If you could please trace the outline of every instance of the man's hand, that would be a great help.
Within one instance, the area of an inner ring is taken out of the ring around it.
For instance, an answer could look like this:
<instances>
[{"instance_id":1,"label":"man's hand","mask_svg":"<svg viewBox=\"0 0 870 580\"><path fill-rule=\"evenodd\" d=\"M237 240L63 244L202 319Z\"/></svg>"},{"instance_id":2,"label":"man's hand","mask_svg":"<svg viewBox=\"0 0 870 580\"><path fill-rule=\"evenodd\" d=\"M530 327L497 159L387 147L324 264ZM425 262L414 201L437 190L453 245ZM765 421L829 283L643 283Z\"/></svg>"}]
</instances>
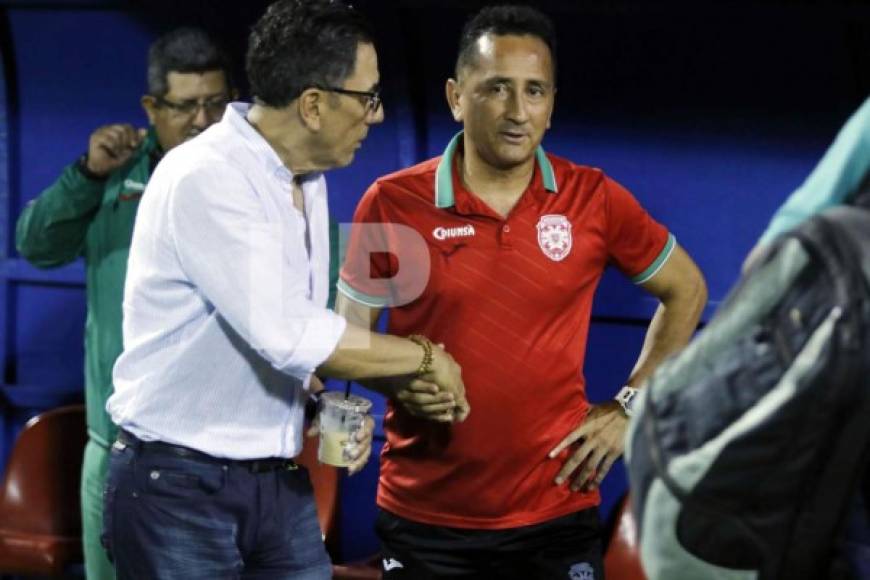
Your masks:
<instances>
[{"instance_id":1,"label":"man's hand","mask_svg":"<svg viewBox=\"0 0 870 580\"><path fill-rule=\"evenodd\" d=\"M432 386L437 386L439 394L449 394L452 398L452 407L443 410L445 420L452 422L460 422L465 420L470 412L470 406L466 398L464 385L461 375L461 368L451 355L444 350L442 345L432 344L433 359L432 364L432 371L411 382L427 393L427 382L429 393Z\"/></svg>"},{"instance_id":2,"label":"man's hand","mask_svg":"<svg viewBox=\"0 0 870 580\"><path fill-rule=\"evenodd\" d=\"M147 133L146 129L135 129L131 124L115 124L103 126L99 128L90 135L87 159L87 169L92 173L98 176L106 176L125 163L140 144Z\"/></svg>"},{"instance_id":3,"label":"man's hand","mask_svg":"<svg viewBox=\"0 0 870 580\"><path fill-rule=\"evenodd\" d=\"M364 419L362 427L352 436L353 444L350 448L349 454L352 459L351 463L348 467L348 474L353 475L363 469L370 458L372 446L374 427L374 418L368 415Z\"/></svg>"},{"instance_id":4,"label":"man's hand","mask_svg":"<svg viewBox=\"0 0 870 580\"><path fill-rule=\"evenodd\" d=\"M569 479L576 470L580 468L571 485L571 491L590 491L600 484L616 460L623 453L624 437L628 419L617 402L610 401L603 404L592 406L583 422L567 436L550 452L549 457L554 458L563 450L576 442L580 442L556 477L555 484L560 485Z\"/></svg>"},{"instance_id":5,"label":"man's hand","mask_svg":"<svg viewBox=\"0 0 870 580\"><path fill-rule=\"evenodd\" d=\"M374 418L368 415L364 419L362 426L353 436L349 454L353 458L352 462L348 467L348 471L349 475L353 475L364 468L370 457L373 438L374 426ZM319 420L315 419L308 428L306 435L309 437L315 437L319 436Z\"/></svg>"},{"instance_id":6,"label":"man's hand","mask_svg":"<svg viewBox=\"0 0 870 580\"><path fill-rule=\"evenodd\" d=\"M441 422L453 422L456 403L453 393L440 390L437 384L418 378L413 378L402 382L396 382L392 398L403 406L411 414L426 419Z\"/></svg>"}]
</instances>

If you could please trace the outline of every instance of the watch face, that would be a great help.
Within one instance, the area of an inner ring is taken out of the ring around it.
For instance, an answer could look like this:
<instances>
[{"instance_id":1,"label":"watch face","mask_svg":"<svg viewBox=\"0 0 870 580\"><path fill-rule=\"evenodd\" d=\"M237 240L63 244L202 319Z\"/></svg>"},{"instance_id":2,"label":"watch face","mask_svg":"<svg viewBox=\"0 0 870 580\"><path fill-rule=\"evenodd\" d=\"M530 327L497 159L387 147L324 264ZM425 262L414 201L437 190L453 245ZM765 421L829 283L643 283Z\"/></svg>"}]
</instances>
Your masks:
<instances>
[{"instance_id":1,"label":"watch face","mask_svg":"<svg viewBox=\"0 0 870 580\"><path fill-rule=\"evenodd\" d=\"M635 389L627 386L622 388L616 397L617 402L621 405L627 416L631 416L632 414L633 401L638 391Z\"/></svg>"}]
</instances>

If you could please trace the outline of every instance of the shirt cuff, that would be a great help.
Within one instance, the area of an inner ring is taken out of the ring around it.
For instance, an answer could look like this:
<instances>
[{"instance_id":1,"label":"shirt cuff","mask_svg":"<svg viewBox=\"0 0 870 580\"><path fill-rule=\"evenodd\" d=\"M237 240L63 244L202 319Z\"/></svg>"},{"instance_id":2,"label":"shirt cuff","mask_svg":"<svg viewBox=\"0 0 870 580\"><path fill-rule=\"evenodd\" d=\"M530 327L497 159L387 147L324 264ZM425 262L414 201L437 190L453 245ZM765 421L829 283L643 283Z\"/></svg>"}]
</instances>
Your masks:
<instances>
[{"instance_id":1,"label":"shirt cuff","mask_svg":"<svg viewBox=\"0 0 870 580\"><path fill-rule=\"evenodd\" d=\"M301 335L296 347L285 362L277 368L283 372L304 381L327 359L332 355L345 331L347 323L343 317L333 312L323 309L323 316L319 316L308 321Z\"/></svg>"},{"instance_id":2,"label":"shirt cuff","mask_svg":"<svg viewBox=\"0 0 870 580\"><path fill-rule=\"evenodd\" d=\"M83 174L78 166L78 161L65 168L60 179L65 190L65 195L76 194L80 193L86 199L90 199L97 193L102 194L106 186L106 179L101 181L90 179Z\"/></svg>"},{"instance_id":3,"label":"shirt cuff","mask_svg":"<svg viewBox=\"0 0 870 580\"><path fill-rule=\"evenodd\" d=\"M80 174L88 180L100 183L104 183L107 179L109 175L98 175L94 173L87 167L88 153L86 152L76 161L74 165Z\"/></svg>"}]
</instances>

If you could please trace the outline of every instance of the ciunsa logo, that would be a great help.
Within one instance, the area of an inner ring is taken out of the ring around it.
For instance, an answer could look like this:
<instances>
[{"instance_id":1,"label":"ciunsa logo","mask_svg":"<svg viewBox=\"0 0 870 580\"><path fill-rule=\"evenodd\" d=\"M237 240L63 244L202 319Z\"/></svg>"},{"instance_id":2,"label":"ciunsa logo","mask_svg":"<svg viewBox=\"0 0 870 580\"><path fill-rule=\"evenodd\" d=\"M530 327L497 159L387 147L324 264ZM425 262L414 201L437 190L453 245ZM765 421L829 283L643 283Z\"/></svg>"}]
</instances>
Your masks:
<instances>
[{"instance_id":1,"label":"ciunsa logo","mask_svg":"<svg viewBox=\"0 0 870 580\"><path fill-rule=\"evenodd\" d=\"M474 236L476 232L472 224L467 224L467 225L451 227L444 227L440 226L435 228L432 233L434 238L437 240L444 240L453 238L468 237Z\"/></svg>"}]
</instances>

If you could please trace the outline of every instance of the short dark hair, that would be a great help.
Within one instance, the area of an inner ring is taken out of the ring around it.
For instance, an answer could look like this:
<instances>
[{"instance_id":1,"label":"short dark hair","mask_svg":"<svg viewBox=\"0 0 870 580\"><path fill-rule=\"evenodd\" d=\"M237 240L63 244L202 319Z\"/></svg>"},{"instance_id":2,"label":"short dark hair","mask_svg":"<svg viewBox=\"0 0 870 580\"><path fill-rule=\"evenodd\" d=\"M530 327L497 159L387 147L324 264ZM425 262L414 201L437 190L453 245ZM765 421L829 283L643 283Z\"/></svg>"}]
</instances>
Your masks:
<instances>
[{"instance_id":1,"label":"short dark hair","mask_svg":"<svg viewBox=\"0 0 870 580\"><path fill-rule=\"evenodd\" d=\"M167 77L170 72L187 73L200 73L217 70L224 72L228 88L232 85L231 68L225 53L204 30L184 26L165 34L151 44L148 55L148 90L151 95L164 96L169 90Z\"/></svg>"},{"instance_id":2,"label":"short dark hair","mask_svg":"<svg viewBox=\"0 0 870 580\"><path fill-rule=\"evenodd\" d=\"M548 46L553 64L554 74L556 67L556 37L553 23L550 18L533 7L521 5L498 5L484 8L466 22L461 35L455 73L458 78L462 68L472 64L476 56L475 45L479 38L487 34L492 34L500 36L509 35L529 35L539 38Z\"/></svg>"},{"instance_id":3,"label":"short dark hair","mask_svg":"<svg viewBox=\"0 0 870 580\"><path fill-rule=\"evenodd\" d=\"M341 86L355 69L358 43L374 43L370 25L363 15L342 0L279 0L271 5L254 26L249 38L246 66L251 92L258 101L270 107L283 107L295 100L304 90L313 87Z\"/></svg>"}]
</instances>

